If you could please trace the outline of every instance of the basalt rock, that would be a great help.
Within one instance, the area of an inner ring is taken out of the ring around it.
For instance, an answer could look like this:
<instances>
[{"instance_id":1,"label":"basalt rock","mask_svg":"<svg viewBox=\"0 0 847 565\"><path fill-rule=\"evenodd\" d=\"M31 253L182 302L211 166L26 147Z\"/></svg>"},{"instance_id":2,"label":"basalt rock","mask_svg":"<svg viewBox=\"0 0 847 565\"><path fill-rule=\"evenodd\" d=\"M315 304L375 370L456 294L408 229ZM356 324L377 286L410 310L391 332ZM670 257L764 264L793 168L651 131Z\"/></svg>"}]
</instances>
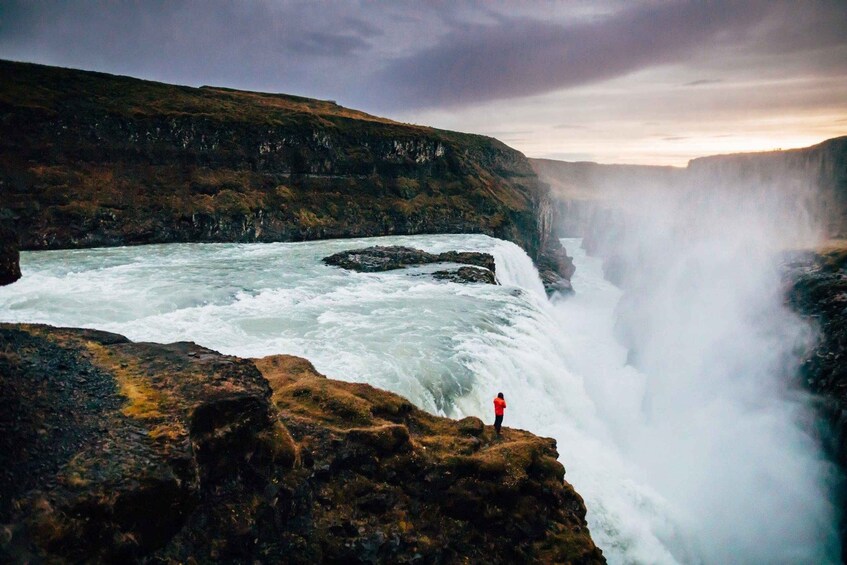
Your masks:
<instances>
[{"instance_id":1,"label":"basalt rock","mask_svg":"<svg viewBox=\"0 0 847 565\"><path fill-rule=\"evenodd\" d=\"M433 273L433 277L437 279L460 283L480 283L497 285L496 278L493 272L487 269L475 267L461 267L455 270L449 270L437 271Z\"/></svg>"},{"instance_id":2,"label":"basalt rock","mask_svg":"<svg viewBox=\"0 0 847 565\"><path fill-rule=\"evenodd\" d=\"M471 265L476 267L462 267L457 270L434 272L433 277L458 282L483 282L496 285L495 272L495 260L491 254L478 252L463 252L451 251L438 254L433 254L413 248L401 246L375 246L370 248L343 251L323 258L323 263L359 272L380 272L405 268L406 267L437 263L457 263Z\"/></svg>"},{"instance_id":3,"label":"basalt rock","mask_svg":"<svg viewBox=\"0 0 847 565\"><path fill-rule=\"evenodd\" d=\"M786 275L789 285L788 300L793 309L808 318L816 328L818 336L815 348L808 353L801 369L801 377L809 388L823 397L835 432L833 449L839 463L847 470L847 251L840 249L828 252L807 254L794 260Z\"/></svg>"},{"instance_id":4,"label":"basalt rock","mask_svg":"<svg viewBox=\"0 0 847 565\"><path fill-rule=\"evenodd\" d=\"M847 470L847 249L838 248L820 253L806 253L793 258L789 263L785 275L788 291L788 301L794 310L807 318L817 330L817 339L814 347L808 352L800 370L801 383L819 397L819 407L829 426L829 433L824 435L828 450L843 470ZM847 560L847 525L842 512L841 535L843 549L842 560Z\"/></svg>"},{"instance_id":5,"label":"basalt rock","mask_svg":"<svg viewBox=\"0 0 847 565\"><path fill-rule=\"evenodd\" d=\"M190 343L163 345L130 342L121 336L90 330L59 329L43 326L1 324L0 329L0 381L4 408L0 417L0 466L2 470L0 518L7 532L0 545L0 561L31 562L131 561L165 550L177 534L202 522L207 553L218 542L225 549L239 538L244 509L269 503L254 498L271 484L273 474L294 464L294 449L269 400L272 391L252 362L218 354Z\"/></svg>"},{"instance_id":6,"label":"basalt rock","mask_svg":"<svg viewBox=\"0 0 847 565\"><path fill-rule=\"evenodd\" d=\"M365 385L334 381L321 376L307 360L280 355L253 361L225 356L190 343L169 344L133 343L120 336L98 331L0 323L0 505L0 562L117 562L454 563L477 562L602 563L603 559L587 531L583 501L565 481L553 440L506 427L502 439L475 417L457 422L426 414L401 397Z\"/></svg>"}]
</instances>

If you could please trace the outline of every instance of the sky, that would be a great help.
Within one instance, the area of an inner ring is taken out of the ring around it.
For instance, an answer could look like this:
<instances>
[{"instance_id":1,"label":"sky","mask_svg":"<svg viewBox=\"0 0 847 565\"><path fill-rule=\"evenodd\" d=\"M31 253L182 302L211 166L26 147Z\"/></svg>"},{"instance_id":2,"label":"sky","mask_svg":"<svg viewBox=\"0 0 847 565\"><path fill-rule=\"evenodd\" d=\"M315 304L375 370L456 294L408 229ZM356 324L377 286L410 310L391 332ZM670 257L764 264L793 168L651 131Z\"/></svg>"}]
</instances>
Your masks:
<instances>
[{"instance_id":1,"label":"sky","mask_svg":"<svg viewBox=\"0 0 847 565\"><path fill-rule=\"evenodd\" d=\"M705 155L808 146L847 133L847 0L746 1L565 0L557 2L386 1L312 2L151 0L146 2L28 1L0 1L0 58L100 71L184 85L211 85L331 99L343 105L401 121L493 136L531 157L567 160L684 166L689 159Z\"/></svg>"}]
</instances>

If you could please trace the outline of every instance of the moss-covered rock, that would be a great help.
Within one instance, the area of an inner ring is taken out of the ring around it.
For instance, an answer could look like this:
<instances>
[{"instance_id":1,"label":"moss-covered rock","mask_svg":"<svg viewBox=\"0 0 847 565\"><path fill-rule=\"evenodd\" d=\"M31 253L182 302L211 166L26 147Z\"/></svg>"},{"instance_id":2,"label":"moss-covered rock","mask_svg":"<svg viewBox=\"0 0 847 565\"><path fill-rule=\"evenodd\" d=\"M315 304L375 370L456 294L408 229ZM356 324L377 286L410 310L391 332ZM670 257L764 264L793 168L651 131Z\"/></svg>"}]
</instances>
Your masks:
<instances>
[{"instance_id":1,"label":"moss-covered rock","mask_svg":"<svg viewBox=\"0 0 847 565\"><path fill-rule=\"evenodd\" d=\"M603 558L588 534L582 500L563 479L564 469L556 459L555 441L507 428L502 439L475 417L458 422L424 413L403 398L363 384L344 383L324 378L307 360L281 355L253 361L222 355L190 343L161 344L135 343L105 332L0 323L0 390L4 406L0 417L0 562L280 562L291 563L342 562L506 563L519 562L599 563Z\"/></svg>"}]
</instances>

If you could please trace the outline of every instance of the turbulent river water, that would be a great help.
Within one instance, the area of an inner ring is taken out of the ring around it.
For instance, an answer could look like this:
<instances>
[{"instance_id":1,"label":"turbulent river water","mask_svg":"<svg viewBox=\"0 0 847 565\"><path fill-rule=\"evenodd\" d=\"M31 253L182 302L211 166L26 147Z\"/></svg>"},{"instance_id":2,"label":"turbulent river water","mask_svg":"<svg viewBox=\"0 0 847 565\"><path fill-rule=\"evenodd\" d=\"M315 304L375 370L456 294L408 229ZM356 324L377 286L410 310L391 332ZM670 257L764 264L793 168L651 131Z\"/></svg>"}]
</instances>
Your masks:
<instances>
[{"instance_id":1,"label":"turbulent river water","mask_svg":"<svg viewBox=\"0 0 847 565\"><path fill-rule=\"evenodd\" d=\"M252 357L284 352L309 358L321 372L338 379L366 382L404 395L425 410L453 417L472 415L493 421L491 399L501 390L509 403L504 424L556 438L567 478L585 499L592 536L612 563L759 563L836 562L839 551L830 489L830 470L810 432L808 398L783 386L704 386L702 374L682 363L678 371L664 366L662 375L642 373L627 364L627 352L615 338L616 308L622 293L603 278L599 261L585 256L577 239L562 241L576 262L575 296L548 301L530 259L514 244L478 235L442 235L274 244L176 244L139 247L22 253L23 280L0 290L0 320L96 328L123 334L134 340L165 342L190 340L224 353ZM403 244L434 252L453 250L490 251L496 258L499 286L436 281L428 274L444 265L374 274L354 273L321 264L320 258L339 251L376 244ZM676 345L666 358L679 357L679 331L657 339ZM739 373L749 373L737 353L732 354ZM681 352L702 358L706 355L695 346ZM723 345L730 349L738 342L724 335Z\"/></svg>"}]
</instances>

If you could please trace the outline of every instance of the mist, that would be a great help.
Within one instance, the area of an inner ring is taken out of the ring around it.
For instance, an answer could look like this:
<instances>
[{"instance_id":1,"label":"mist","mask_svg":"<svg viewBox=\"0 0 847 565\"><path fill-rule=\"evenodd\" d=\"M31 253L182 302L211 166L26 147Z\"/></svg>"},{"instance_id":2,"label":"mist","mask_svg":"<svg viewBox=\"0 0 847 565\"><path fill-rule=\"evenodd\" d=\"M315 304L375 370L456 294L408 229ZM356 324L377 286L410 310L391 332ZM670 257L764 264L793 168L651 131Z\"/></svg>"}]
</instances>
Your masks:
<instances>
[{"instance_id":1,"label":"mist","mask_svg":"<svg viewBox=\"0 0 847 565\"><path fill-rule=\"evenodd\" d=\"M585 241L586 248L604 258L606 276L624 290L616 311L615 335L629 351L628 363L644 377L643 398L633 404L620 401L618 389L596 387L594 399L616 433L616 441L643 481L661 495L675 512L680 529L656 534L681 562L746 563L839 562L835 489L840 478L835 466L824 458L810 396L801 389L796 377L802 355L816 338L808 324L786 308L780 266L788 250L814 245L823 235L814 181L806 171L771 168L741 174L733 162L718 160L690 168L671 185L658 187L645 183L618 187L611 208L597 213Z\"/></svg>"}]
</instances>

